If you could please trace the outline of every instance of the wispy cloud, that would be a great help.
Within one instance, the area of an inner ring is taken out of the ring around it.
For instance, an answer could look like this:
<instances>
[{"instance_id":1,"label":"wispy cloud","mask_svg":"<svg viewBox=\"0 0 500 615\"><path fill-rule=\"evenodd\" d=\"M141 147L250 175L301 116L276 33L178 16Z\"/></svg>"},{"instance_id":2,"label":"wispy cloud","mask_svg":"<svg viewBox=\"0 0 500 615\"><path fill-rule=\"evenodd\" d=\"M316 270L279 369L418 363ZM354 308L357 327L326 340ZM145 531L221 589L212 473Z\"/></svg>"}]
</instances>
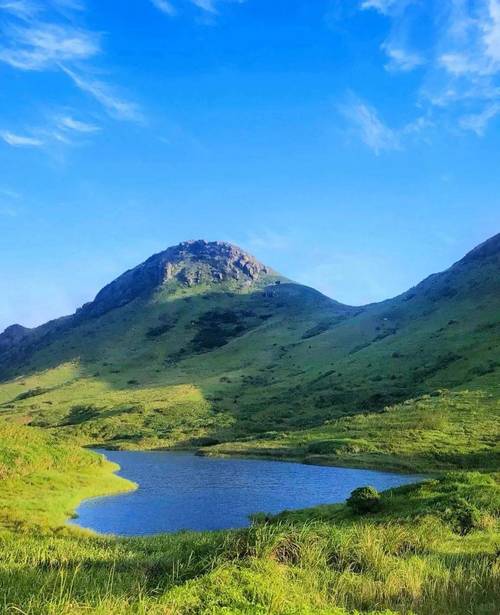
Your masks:
<instances>
[{"instance_id":1,"label":"wispy cloud","mask_svg":"<svg viewBox=\"0 0 500 615\"><path fill-rule=\"evenodd\" d=\"M219 5L226 3L231 3L244 4L247 0L183 0L184 4L192 5L198 8L204 13L208 15L215 16L220 12ZM150 0L151 3L159 10L165 14L172 16L178 15L181 11L180 7L182 4L181 0Z\"/></svg>"},{"instance_id":2,"label":"wispy cloud","mask_svg":"<svg viewBox=\"0 0 500 615\"><path fill-rule=\"evenodd\" d=\"M0 187L0 216L5 217L11 218L15 218L19 213L19 207L18 203L21 198L21 194L9 188Z\"/></svg>"},{"instance_id":3,"label":"wispy cloud","mask_svg":"<svg viewBox=\"0 0 500 615\"><path fill-rule=\"evenodd\" d=\"M151 2L157 9L166 14L170 16L174 16L177 14L177 10L171 2L167 0L151 0Z\"/></svg>"},{"instance_id":4,"label":"wispy cloud","mask_svg":"<svg viewBox=\"0 0 500 615\"><path fill-rule=\"evenodd\" d=\"M269 228L265 228L258 231L251 232L246 239L241 242L252 251L264 252L279 251L285 251L291 248L294 242L294 235L291 231L283 232L278 232ZM233 243L239 244L239 241Z\"/></svg>"},{"instance_id":5,"label":"wispy cloud","mask_svg":"<svg viewBox=\"0 0 500 615\"><path fill-rule=\"evenodd\" d=\"M479 136L483 136L491 120L500 114L500 102L493 102L485 108L481 112L473 114L465 115L459 119L461 128L475 132Z\"/></svg>"},{"instance_id":6,"label":"wispy cloud","mask_svg":"<svg viewBox=\"0 0 500 615\"><path fill-rule=\"evenodd\" d=\"M361 8L366 10L370 9L374 9L384 14L388 14L396 9L400 9L409 3L409 0L363 0L361 3Z\"/></svg>"},{"instance_id":7,"label":"wispy cloud","mask_svg":"<svg viewBox=\"0 0 500 615\"><path fill-rule=\"evenodd\" d=\"M0 0L0 13L4 13L6 17L0 25L0 61L17 70L34 72L53 71L61 72L70 78L72 84L88 95L102 107L108 116L118 120L141 121L143 116L137 104L118 94L115 86L102 79L95 79L96 66L89 67L89 62L96 63L103 54L100 34L79 25L80 13L86 9L82 0L47 0L43 3L38 0ZM97 125L68 115L64 115L37 129L34 135L23 136L12 130L5 130L1 136L7 144L19 147L37 147L54 142L70 144L69 133L90 134L100 129ZM168 0L156 0L156 4L167 8Z\"/></svg>"},{"instance_id":8,"label":"wispy cloud","mask_svg":"<svg viewBox=\"0 0 500 615\"><path fill-rule=\"evenodd\" d=\"M413 70L417 67L423 65L425 62L424 58L418 53L402 46L389 42L385 42L382 47L388 57L388 61L385 66L387 70L408 72Z\"/></svg>"},{"instance_id":9,"label":"wispy cloud","mask_svg":"<svg viewBox=\"0 0 500 615\"><path fill-rule=\"evenodd\" d=\"M212 13L217 13L216 5L215 4L215 0L192 0L192 3L199 8L207 12Z\"/></svg>"},{"instance_id":10,"label":"wispy cloud","mask_svg":"<svg viewBox=\"0 0 500 615\"><path fill-rule=\"evenodd\" d=\"M0 10L20 18L25 19L33 16L39 11L39 7L34 3L27 0L0 0Z\"/></svg>"},{"instance_id":11,"label":"wispy cloud","mask_svg":"<svg viewBox=\"0 0 500 615\"><path fill-rule=\"evenodd\" d=\"M91 96L101 104L110 116L118 119L141 122L144 119L137 105L118 96L110 85L103 81L95 79L91 77L81 75L74 71L66 67L62 66L62 70L70 77L75 85L81 90Z\"/></svg>"},{"instance_id":12,"label":"wispy cloud","mask_svg":"<svg viewBox=\"0 0 500 615\"><path fill-rule=\"evenodd\" d=\"M350 101L340 107L340 111L349 122L358 136L374 153L378 155L385 150L395 150L400 148L399 138L396 132L383 122L376 109L356 97L352 96Z\"/></svg>"},{"instance_id":13,"label":"wispy cloud","mask_svg":"<svg viewBox=\"0 0 500 615\"><path fill-rule=\"evenodd\" d=\"M57 68L59 63L64 62L89 59L99 53L100 49L97 35L65 25L44 23L46 24L32 24L25 26L19 26L11 25L5 29L6 43L0 50L0 60L16 68L23 70L33 70L37 71Z\"/></svg>"},{"instance_id":14,"label":"wispy cloud","mask_svg":"<svg viewBox=\"0 0 500 615\"><path fill-rule=\"evenodd\" d=\"M500 0L451 0L444 2L437 0L422 2L415 0L365 0L359 3L362 10L374 10L387 18L389 26L387 38L382 47L388 58L386 69L393 71L409 71L423 67L420 88L415 94L420 106L427 105L431 113L445 122L473 132L480 136L485 133L490 122L500 114ZM426 23L426 37L418 36L422 23ZM419 40L420 48L414 49L410 41Z\"/></svg>"},{"instance_id":15,"label":"wispy cloud","mask_svg":"<svg viewBox=\"0 0 500 615\"><path fill-rule=\"evenodd\" d=\"M21 147L36 148L44 146L44 141L36 137L24 135L20 135L10 131L5 130L0 132L0 136L4 141L4 142L13 147Z\"/></svg>"},{"instance_id":16,"label":"wispy cloud","mask_svg":"<svg viewBox=\"0 0 500 615\"><path fill-rule=\"evenodd\" d=\"M13 206L4 204L0 202L0 216L6 217L9 218L15 218L18 214L19 213L17 209Z\"/></svg>"},{"instance_id":17,"label":"wispy cloud","mask_svg":"<svg viewBox=\"0 0 500 615\"><path fill-rule=\"evenodd\" d=\"M60 128L64 130L73 131L81 133L91 133L96 132L100 130L99 126L75 119L74 117L66 115L61 117L57 118L57 123Z\"/></svg>"}]
</instances>

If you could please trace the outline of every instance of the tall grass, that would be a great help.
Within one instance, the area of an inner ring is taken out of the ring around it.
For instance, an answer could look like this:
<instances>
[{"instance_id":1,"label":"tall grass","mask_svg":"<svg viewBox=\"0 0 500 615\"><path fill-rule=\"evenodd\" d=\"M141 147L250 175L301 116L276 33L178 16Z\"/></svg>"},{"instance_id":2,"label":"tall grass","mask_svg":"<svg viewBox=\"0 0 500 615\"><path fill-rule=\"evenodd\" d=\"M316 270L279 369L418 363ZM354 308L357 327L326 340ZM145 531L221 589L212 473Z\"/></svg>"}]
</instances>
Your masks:
<instances>
[{"instance_id":1,"label":"tall grass","mask_svg":"<svg viewBox=\"0 0 500 615\"><path fill-rule=\"evenodd\" d=\"M409 485L381 494L380 509L374 514L356 514L344 505L324 506L309 510L284 513L274 518L257 517L253 525L243 531L183 533L145 538L123 539L100 536L64 525L75 503L84 496L124 486L111 472L115 468L96 455L31 428L0 424L0 461L5 469L0 484L0 613L7 615L126 615L130 614L165 615L333 615L389 613L428 615L497 615L500 602L500 566L498 561L500 488L493 474L455 472L415 485Z\"/></svg>"},{"instance_id":2,"label":"tall grass","mask_svg":"<svg viewBox=\"0 0 500 615\"><path fill-rule=\"evenodd\" d=\"M302 524L287 523L257 524L247 530L222 533L186 533L149 539L117 540L94 537L18 537L11 534L3 536L0 574L1 612L27 615L73 613L175 613L181 615L205 613L271 613L275 615L368 612L416 613L426 615L492 614L497 612L500 568L493 549L487 547L492 536L484 533L459 538L444 522L428 516L416 524L376 523L369 520L358 523L345 521L336 525L318 522Z\"/></svg>"}]
</instances>

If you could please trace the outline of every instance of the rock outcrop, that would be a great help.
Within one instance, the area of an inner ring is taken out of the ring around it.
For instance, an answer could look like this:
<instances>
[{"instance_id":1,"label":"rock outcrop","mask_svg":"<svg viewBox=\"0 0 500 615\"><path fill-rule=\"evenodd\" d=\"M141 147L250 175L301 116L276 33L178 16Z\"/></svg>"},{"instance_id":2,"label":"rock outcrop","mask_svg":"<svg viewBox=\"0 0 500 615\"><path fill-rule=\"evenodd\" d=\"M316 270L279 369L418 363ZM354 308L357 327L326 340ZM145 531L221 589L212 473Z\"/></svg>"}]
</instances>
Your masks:
<instances>
[{"instance_id":1,"label":"rock outcrop","mask_svg":"<svg viewBox=\"0 0 500 615\"><path fill-rule=\"evenodd\" d=\"M99 316L110 310L124 305L136 298L150 293L167 282L176 281L182 285L189 287L199 284L208 284L233 281L243 285L251 285L263 275L273 273L267 267L239 248L228 243L198 240L184 242L153 256L138 266L126 272L99 292L94 301L83 306L76 314L81 318L87 316Z\"/></svg>"}]
</instances>

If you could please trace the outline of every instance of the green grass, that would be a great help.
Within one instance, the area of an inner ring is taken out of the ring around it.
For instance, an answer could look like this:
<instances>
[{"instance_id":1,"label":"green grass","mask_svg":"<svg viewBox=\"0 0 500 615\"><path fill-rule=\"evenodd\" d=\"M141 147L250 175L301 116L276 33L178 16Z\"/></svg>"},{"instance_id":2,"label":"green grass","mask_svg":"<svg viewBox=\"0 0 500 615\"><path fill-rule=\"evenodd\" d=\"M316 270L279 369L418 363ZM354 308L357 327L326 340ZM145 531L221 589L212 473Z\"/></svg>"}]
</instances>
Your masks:
<instances>
[{"instance_id":1,"label":"green grass","mask_svg":"<svg viewBox=\"0 0 500 615\"><path fill-rule=\"evenodd\" d=\"M170 282L148 297L142 297L97 318L86 319L74 327L43 337L14 359L0 358L0 409L3 415L44 427L58 429L63 435L85 442L120 448L162 448L204 437L226 442L273 430L281 432L307 429L337 418L375 411L441 388L489 391L499 398L500 288L500 256L496 253L477 261L464 261L442 274L432 277L400 297L361 309L346 308L307 288L289 282L273 287L270 295L262 284L241 288L225 284L201 284L187 288Z\"/></svg>"},{"instance_id":2,"label":"green grass","mask_svg":"<svg viewBox=\"0 0 500 615\"><path fill-rule=\"evenodd\" d=\"M497 250L466 260L395 299L360 309L342 307L310 289L285 282L268 293L259 285L243 288L225 284L202 284L188 288L168 283L153 294L66 329L36 332L32 345L0 357L0 610L11 615L135 614L190 615L352 615L356 613L415 615L492 615L499 612L499 488L497 480L500 401L498 348L500 341L500 256ZM114 466L79 446L92 444L121 448L204 447L205 454L265 455L275 458L293 457L308 462L434 473L432 481L383 493L379 512L358 517L344 504L284 513L275 518L258 517L248 530L213 533L186 533L128 540L99 536L65 525L80 499L134 487L113 474Z\"/></svg>"},{"instance_id":3,"label":"green grass","mask_svg":"<svg viewBox=\"0 0 500 615\"><path fill-rule=\"evenodd\" d=\"M500 399L491 392L465 391L441 391L386 408L383 412L364 414L333 420L318 428L281 433L271 432L262 437L250 438L238 442L221 444L204 450L204 454L221 455L227 454L236 455L294 458L317 464L346 465L353 467L370 467L411 472L431 472L460 468L467 469L498 470L500 463L499 428L500 422Z\"/></svg>"},{"instance_id":4,"label":"green grass","mask_svg":"<svg viewBox=\"0 0 500 615\"><path fill-rule=\"evenodd\" d=\"M112 474L118 467L100 456L85 450L73 444L61 444L57 437L38 430L3 422L0 425L0 528L14 529L21 532L26 528L31 532L62 526L82 499L117 492L126 491L134 488L133 484Z\"/></svg>"},{"instance_id":5,"label":"green grass","mask_svg":"<svg viewBox=\"0 0 500 615\"><path fill-rule=\"evenodd\" d=\"M492 615L498 606L499 569L497 559L500 487L492 475L477 473L453 473L416 485L411 485L383 493L378 514L356 516L344 505L324 506L305 511L285 512L274 518L257 517L252 528L237 531L194 533L190 532L146 538L122 539L99 536L64 524L80 497L132 487L111 473L115 468L97 455L66 443L59 443L37 428L0 424L0 499L2 528L0 532L0 613L35 615L117 614L209 614L334 615L387 613L434 615Z\"/></svg>"}]
</instances>

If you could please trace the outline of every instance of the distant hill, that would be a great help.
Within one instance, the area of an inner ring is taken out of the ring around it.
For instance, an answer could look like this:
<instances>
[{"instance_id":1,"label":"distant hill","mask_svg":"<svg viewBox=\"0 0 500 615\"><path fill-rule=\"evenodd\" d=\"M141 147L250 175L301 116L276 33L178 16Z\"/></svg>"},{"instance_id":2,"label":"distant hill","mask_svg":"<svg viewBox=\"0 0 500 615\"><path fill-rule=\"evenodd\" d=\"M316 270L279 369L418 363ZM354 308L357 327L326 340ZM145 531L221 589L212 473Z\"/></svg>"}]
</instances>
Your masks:
<instances>
[{"instance_id":1,"label":"distant hill","mask_svg":"<svg viewBox=\"0 0 500 615\"><path fill-rule=\"evenodd\" d=\"M325 421L366 411L380 411L386 406L441 388L473 388L497 391L500 369L500 235L495 236L443 273L435 274L399 297L364 307L344 306L307 287L291 282L240 249L227 243L198 241L182 243L155 256L119 277L76 313L30 330L15 324L0 335L0 406L5 417L56 430L63 436L77 437L84 442L120 447L151 447L178 444L208 444L276 431L283 432L322 425Z\"/></svg>"}]
</instances>

